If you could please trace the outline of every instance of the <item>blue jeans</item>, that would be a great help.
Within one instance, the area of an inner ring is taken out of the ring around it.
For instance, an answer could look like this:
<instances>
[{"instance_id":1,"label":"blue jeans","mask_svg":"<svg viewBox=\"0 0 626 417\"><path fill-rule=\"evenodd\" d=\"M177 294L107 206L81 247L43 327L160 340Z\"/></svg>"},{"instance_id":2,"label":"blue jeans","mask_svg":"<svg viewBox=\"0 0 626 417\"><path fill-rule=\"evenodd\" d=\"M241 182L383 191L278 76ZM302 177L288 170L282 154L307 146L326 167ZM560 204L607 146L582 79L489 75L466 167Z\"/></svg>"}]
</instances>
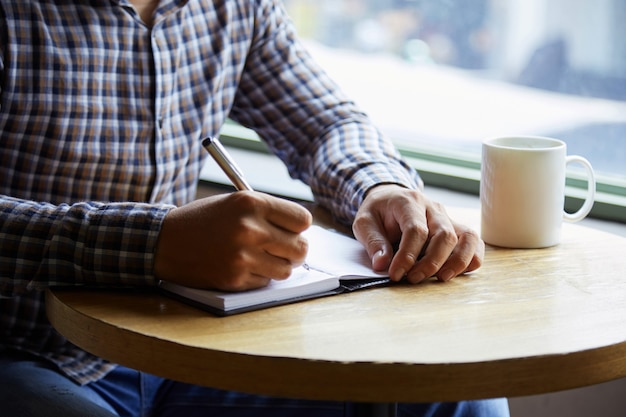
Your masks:
<instances>
[{"instance_id":1,"label":"blue jeans","mask_svg":"<svg viewBox=\"0 0 626 417\"><path fill-rule=\"evenodd\" d=\"M25 354L0 351L0 408L2 417L131 417L201 417L250 417L255 416L292 417L343 417L349 415L350 404L338 402L298 400L251 395L197 386L168 380L120 366L99 381L81 387L72 382L46 362ZM405 417L509 417L507 399L467 401L455 403L420 403L399 405L399 415Z\"/></svg>"}]
</instances>

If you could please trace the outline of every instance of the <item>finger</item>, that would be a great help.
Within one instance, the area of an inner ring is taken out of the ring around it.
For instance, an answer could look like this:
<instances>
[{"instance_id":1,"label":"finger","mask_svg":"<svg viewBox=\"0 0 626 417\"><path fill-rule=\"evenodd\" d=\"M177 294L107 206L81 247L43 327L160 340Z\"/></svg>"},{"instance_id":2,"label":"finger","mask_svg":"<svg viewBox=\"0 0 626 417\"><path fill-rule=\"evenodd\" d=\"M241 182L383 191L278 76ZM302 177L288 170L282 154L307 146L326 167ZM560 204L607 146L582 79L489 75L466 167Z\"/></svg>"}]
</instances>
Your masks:
<instances>
[{"instance_id":1,"label":"finger","mask_svg":"<svg viewBox=\"0 0 626 417\"><path fill-rule=\"evenodd\" d=\"M242 254L237 264L227 269L223 277L228 277L221 280L215 284L218 289L229 291L241 291L264 287L273 279L278 280L284 280L290 276L293 268L292 264L287 260L283 258L273 256L262 251L253 253Z\"/></svg>"},{"instance_id":2,"label":"finger","mask_svg":"<svg viewBox=\"0 0 626 417\"><path fill-rule=\"evenodd\" d=\"M308 241L302 234L288 232L282 229L274 228L271 234L271 240L269 240L262 245L263 250L269 255L286 260L293 266L298 266L304 263L308 250Z\"/></svg>"},{"instance_id":3,"label":"finger","mask_svg":"<svg viewBox=\"0 0 626 417\"><path fill-rule=\"evenodd\" d=\"M300 233L307 229L312 224L312 215L309 211L299 204L280 198L267 195L267 206L266 217L268 221L275 226L294 233Z\"/></svg>"},{"instance_id":4,"label":"finger","mask_svg":"<svg viewBox=\"0 0 626 417\"><path fill-rule=\"evenodd\" d=\"M437 274L438 279L442 281L448 281L455 277L464 273L474 271L480 267L484 258L485 245L476 232L468 228L457 226L455 228L458 239L457 245L448 259Z\"/></svg>"},{"instance_id":5,"label":"finger","mask_svg":"<svg viewBox=\"0 0 626 417\"><path fill-rule=\"evenodd\" d=\"M428 227L430 231L430 236L423 250L423 256L413 266L407 274L407 280L411 283L418 283L437 274L449 258L457 245L458 241L455 230L444 209L440 209L429 211Z\"/></svg>"},{"instance_id":6,"label":"finger","mask_svg":"<svg viewBox=\"0 0 626 417\"><path fill-rule=\"evenodd\" d=\"M352 227L354 236L364 247L372 263L372 268L376 271L387 271L393 256L393 247L389 240L385 237L386 235L383 229L384 226L374 216L367 214L362 214L357 216Z\"/></svg>"},{"instance_id":7,"label":"finger","mask_svg":"<svg viewBox=\"0 0 626 417\"><path fill-rule=\"evenodd\" d=\"M268 253L258 254L256 263L252 271L253 274L263 278L279 280L287 279L291 274L294 266L290 260L272 255Z\"/></svg>"},{"instance_id":8,"label":"finger","mask_svg":"<svg viewBox=\"0 0 626 417\"><path fill-rule=\"evenodd\" d=\"M412 210L405 210L402 215L398 216L398 223L401 233L397 251L394 256L390 266L390 274L393 280L400 280L412 270L429 239L429 232L428 221L425 210L415 208ZM411 207L415 207L412 203Z\"/></svg>"},{"instance_id":9,"label":"finger","mask_svg":"<svg viewBox=\"0 0 626 417\"><path fill-rule=\"evenodd\" d=\"M391 279L395 281L398 281L405 277L414 267L428 239L428 229L422 224L416 224L409 227L405 227L402 233L400 242L397 251L393 257L389 270Z\"/></svg>"},{"instance_id":10,"label":"finger","mask_svg":"<svg viewBox=\"0 0 626 417\"><path fill-rule=\"evenodd\" d=\"M416 256L411 257L412 246L418 247L419 243L411 233L413 222L420 222L424 217L420 215L423 210L420 197L416 192L391 184L383 184L370 189L357 213L353 226L354 235L365 247L372 261L372 267L379 272L387 270L391 279L396 281L401 280L406 270L414 263ZM400 249L400 255L394 254L394 249L397 244ZM406 232L406 237L402 235Z\"/></svg>"}]
</instances>

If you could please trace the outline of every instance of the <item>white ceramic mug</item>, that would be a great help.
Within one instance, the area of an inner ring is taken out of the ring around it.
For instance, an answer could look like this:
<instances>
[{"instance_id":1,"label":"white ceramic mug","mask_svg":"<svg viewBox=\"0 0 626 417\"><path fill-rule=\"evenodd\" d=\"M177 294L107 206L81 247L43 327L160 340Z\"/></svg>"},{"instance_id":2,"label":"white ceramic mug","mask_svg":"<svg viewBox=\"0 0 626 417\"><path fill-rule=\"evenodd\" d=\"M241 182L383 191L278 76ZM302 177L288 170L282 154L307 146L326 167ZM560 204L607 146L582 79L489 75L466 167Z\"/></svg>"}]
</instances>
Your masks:
<instances>
[{"instance_id":1,"label":"white ceramic mug","mask_svg":"<svg viewBox=\"0 0 626 417\"><path fill-rule=\"evenodd\" d=\"M489 138L483 142L480 192L481 206L481 237L486 243L496 246L515 248L537 248L553 246L560 242L562 220L573 222L581 220L591 211L595 196L595 177L591 164L582 156L568 156L565 142L556 139L533 136ZM566 167L570 162L582 165L587 172L588 187L585 202L579 210L571 214L564 211Z\"/></svg>"}]
</instances>

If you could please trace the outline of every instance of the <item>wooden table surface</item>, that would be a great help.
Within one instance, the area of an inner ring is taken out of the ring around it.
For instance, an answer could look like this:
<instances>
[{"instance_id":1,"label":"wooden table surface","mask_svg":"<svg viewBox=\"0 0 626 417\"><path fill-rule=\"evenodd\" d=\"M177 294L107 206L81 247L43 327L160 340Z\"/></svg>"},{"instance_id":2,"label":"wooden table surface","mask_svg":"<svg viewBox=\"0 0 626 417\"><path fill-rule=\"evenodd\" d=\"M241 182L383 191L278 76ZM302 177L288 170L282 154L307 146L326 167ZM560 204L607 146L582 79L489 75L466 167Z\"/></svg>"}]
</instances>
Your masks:
<instances>
[{"instance_id":1,"label":"wooden table surface","mask_svg":"<svg viewBox=\"0 0 626 417\"><path fill-rule=\"evenodd\" d=\"M116 362L178 380L227 389L301 398L380 402L457 400L538 394L594 384L626 376L626 238L580 226L565 223L562 243L554 248L531 250L511 250L488 247L484 266L477 272L443 284L433 280L416 286L401 285L330 297L224 318L220 318L155 293L112 291L58 290L48 291L48 314L53 325L70 340L89 351ZM449 210L454 217L478 226L477 210Z\"/></svg>"}]
</instances>

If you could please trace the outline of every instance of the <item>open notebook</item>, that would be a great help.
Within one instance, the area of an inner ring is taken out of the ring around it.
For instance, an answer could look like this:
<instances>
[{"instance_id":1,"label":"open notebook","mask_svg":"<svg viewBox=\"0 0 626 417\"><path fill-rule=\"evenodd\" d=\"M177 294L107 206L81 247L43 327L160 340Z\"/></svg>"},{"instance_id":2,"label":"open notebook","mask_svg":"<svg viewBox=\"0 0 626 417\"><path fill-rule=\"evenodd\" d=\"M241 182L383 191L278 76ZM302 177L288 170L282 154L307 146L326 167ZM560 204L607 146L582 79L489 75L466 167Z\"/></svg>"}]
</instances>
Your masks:
<instances>
[{"instance_id":1,"label":"open notebook","mask_svg":"<svg viewBox=\"0 0 626 417\"><path fill-rule=\"evenodd\" d=\"M313 225L304 234L310 243L305 266L295 267L289 279L278 281L271 281L267 287L243 292L226 292L195 289L163 281L159 285L162 290L178 299L219 315L229 315L284 304L377 286L389 283L388 275L374 272L371 268L371 262L363 246L356 240L341 234Z\"/></svg>"}]
</instances>

